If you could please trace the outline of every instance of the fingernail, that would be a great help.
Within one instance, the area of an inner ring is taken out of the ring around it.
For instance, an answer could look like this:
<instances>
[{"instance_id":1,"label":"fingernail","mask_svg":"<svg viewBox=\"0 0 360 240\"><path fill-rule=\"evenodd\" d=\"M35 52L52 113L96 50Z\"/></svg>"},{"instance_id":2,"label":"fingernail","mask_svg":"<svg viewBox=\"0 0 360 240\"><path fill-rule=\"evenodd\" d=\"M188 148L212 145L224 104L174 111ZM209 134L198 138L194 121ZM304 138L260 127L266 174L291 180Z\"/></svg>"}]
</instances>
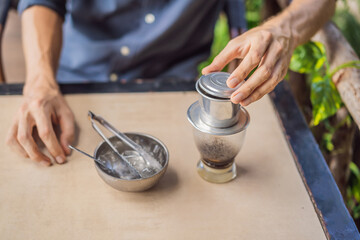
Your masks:
<instances>
[{"instance_id":1,"label":"fingernail","mask_svg":"<svg viewBox=\"0 0 360 240\"><path fill-rule=\"evenodd\" d=\"M240 92L236 94L237 95L232 96L231 101L235 103L238 103L243 100L245 96L244 95L244 94Z\"/></svg>"},{"instance_id":2,"label":"fingernail","mask_svg":"<svg viewBox=\"0 0 360 240\"><path fill-rule=\"evenodd\" d=\"M209 70L208 72L206 69L202 71L202 75L206 75L209 74Z\"/></svg>"},{"instance_id":3,"label":"fingernail","mask_svg":"<svg viewBox=\"0 0 360 240\"><path fill-rule=\"evenodd\" d=\"M234 78L228 79L227 82L228 87L232 88L236 86L239 82L239 81L235 76Z\"/></svg>"},{"instance_id":4,"label":"fingernail","mask_svg":"<svg viewBox=\"0 0 360 240\"><path fill-rule=\"evenodd\" d=\"M49 162L44 160L40 162L42 165L47 167L53 165Z\"/></svg>"},{"instance_id":5,"label":"fingernail","mask_svg":"<svg viewBox=\"0 0 360 240\"><path fill-rule=\"evenodd\" d=\"M68 146L70 145L68 143L65 148L65 153L67 156L71 154L72 153L72 149Z\"/></svg>"},{"instance_id":6,"label":"fingernail","mask_svg":"<svg viewBox=\"0 0 360 240\"><path fill-rule=\"evenodd\" d=\"M57 163L61 164L65 162L65 158L61 156L57 156L56 159Z\"/></svg>"}]
</instances>

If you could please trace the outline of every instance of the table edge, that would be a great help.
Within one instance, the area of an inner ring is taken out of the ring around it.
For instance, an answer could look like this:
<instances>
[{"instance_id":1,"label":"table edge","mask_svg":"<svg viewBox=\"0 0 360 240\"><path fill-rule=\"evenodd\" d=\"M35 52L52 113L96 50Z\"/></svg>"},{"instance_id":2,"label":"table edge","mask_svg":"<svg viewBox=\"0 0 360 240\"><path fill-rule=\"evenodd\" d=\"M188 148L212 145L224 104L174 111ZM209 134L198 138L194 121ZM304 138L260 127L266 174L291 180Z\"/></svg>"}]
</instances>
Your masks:
<instances>
[{"instance_id":1,"label":"table edge","mask_svg":"<svg viewBox=\"0 0 360 240\"><path fill-rule=\"evenodd\" d=\"M340 192L316 141L306 122L304 117L291 91L289 84L284 80L269 94L273 104L276 113L281 125L283 133L292 154L300 175L308 192L311 201L318 216L327 239L352 240L360 239L360 234L352 218L347 209Z\"/></svg>"},{"instance_id":2,"label":"table edge","mask_svg":"<svg viewBox=\"0 0 360 240\"><path fill-rule=\"evenodd\" d=\"M125 83L117 82L95 83L79 83L63 84L59 84L61 92L64 94L84 94L107 93L115 93L138 92L162 92L185 91L195 91L195 81L175 81L177 80L164 81L146 80L138 79L137 81ZM24 84L0 84L0 95L22 95L23 89Z\"/></svg>"}]
</instances>

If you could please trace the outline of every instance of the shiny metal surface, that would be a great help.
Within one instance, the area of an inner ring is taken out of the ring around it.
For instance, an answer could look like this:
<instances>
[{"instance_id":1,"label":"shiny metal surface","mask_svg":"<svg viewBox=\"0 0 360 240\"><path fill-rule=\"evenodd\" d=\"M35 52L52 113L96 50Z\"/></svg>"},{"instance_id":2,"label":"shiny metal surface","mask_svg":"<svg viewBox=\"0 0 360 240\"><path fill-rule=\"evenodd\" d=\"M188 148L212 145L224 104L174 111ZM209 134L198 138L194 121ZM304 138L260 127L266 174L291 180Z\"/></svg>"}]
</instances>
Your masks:
<instances>
[{"instance_id":1,"label":"shiny metal surface","mask_svg":"<svg viewBox=\"0 0 360 240\"><path fill-rule=\"evenodd\" d=\"M154 152L154 156L156 160L160 163L162 167L161 171L152 176L148 178L135 179L127 180L122 179L113 176L104 171L98 163L95 163L96 170L101 178L109 185L114 188L118 190L123 191L135 192L144 191L154 186L160 179L164 174L167 168L169 159L169 154L167 149L165 145L160 141L154 137L146 134L138 133L125 133L125 135L138 144L144 147L145 146L149 147ZM113 151L104 140L96 149L94 155L95 158L99 158L100 155L104 154L109 151ZM115 136L108 139L114 144L120 142L122 143L120 147L118 147L118 151L121 152L132 149L130 147L123 143Z\"/></svg>"},{"instance_id":2,"label":"shiny metal surface","mask_svg":"<svg viewBox=\"0 0 360 240\"><path fill-rule=\"evenodd\" d=\"M237 133L242 131L246 129L250 121L250 116L247 111L247 110L242 107L239 107L239 112L236 124L226 128L220 128L212 127L205 123L203 121L201 117L202 112L201 107L199 101L197 101L191 105L188 109L187 113L187 117L189 121L193 126L193 127L202 132L215 135L229 135Z\"/></svg>"},{"instance_id":3,"label":"shiny metal surface","mask_svg":"<svg viewBox=\"0 0 360 240\"><path fill-rule=\"evenodd\" d=\"M117 149L112 143L102 132L100 128L96 125L94 117L97 116L90 111L89 110L88 115L90 120L93 128L101 137L107 144L117 155L121 160L122 161L126 163L128 167L132 169L140 176L142 176L140 172L131 165L126 158L125 158L119 153Z\"/></svg>"},{"instance_id":4,"label":"shiny metal surface","mask_svg":"<svg viewBox=\"0 0 360 240\"><path fill-rule=\"evenodd\" d=\"M240 106L239 104L234 104L228 99L224 99L213 97L204 92L200 86L200 81L197 81L196 85L196 89L199 94L199 102L201 106L201 114L200 116L203 122L207 124L212 127L223 128L232 127L230 126L235 125L238 120L239 116L239 112Z\"/></svg>"},{"instance_id":5,"label":"shiny metal surface","mask_svg":"<svg viewBox=\"0 0 360 240\"><path fill-rule=\"evenodd\" d=\"M94 157L87 153L71 145L68 145L69 148L78 152L88 157L88 158L92 159L96 162L103 166L105 168L109 169L109 166L107 165L99 159L94 158Z\"/></svg>"},{"instance_id":6,"label":"shiny metal surface","mask_svg":"<svg viewBox=\"0 0 360 240\"><path fill-rule=\"evenodd\" d=\"M241 84L238 87L234 88L229 88L226 83L227 79L229 78L230 74L226 72L215 72L205 75L201 76L199 80L198 80L200 88L207 94L214 97L220 98L229 99L231 95Z\"/></svg>"},{"instance_id":7,"label":"shiny metal surface","mask_svg":"<svg viewBox=\"0 0 360 240\"><path fill-rule=\"evenodd\" d=\"M188 119L193 126L193 134L196 145L200 153L201 158L197 166L198 174L207 181L215 183L224 183L230 181L235 178L237 174L234 159L242 147L245 136L246 129L249 123L250 118L248 112L238 104L233 104L230 100L230 96L236 89L227 88L226 81L230 74L226 73L214 73L209 75L203 76L196 82L196 89L200 96L199 100L190 106L187 113Z\"/></svg>"},{"instance_id":8,"label":"shiny metal surface","mask_svg":"<svg viewBox=\"0 0 360 240\"><path fill-rule=\"evenodd\" d=\"M244 114L239 115L244 117L239 119L238 124L235 125L229 128L212 128L202 122L199 116L200 109L198 102L196 102L190 106L188 113L189 121L194 125L193 134L196 146L200 153L201 158L197 165L198 174L207 181L215 183L223 183L228 182L235 178L237 174L236 167L234 161L242 146L244 141L246 130L249 120L246 110L242 108Z\"/></svg>"},{"instance_id":9,"label":"shiny metal surface","mask_svg":"<svg viewBox=\"0 0 360 240\"><path fill-rule=\"evenodd\" d=\"M89 112L88 114L92 121L92 122L94 128L94 121L98 122L108 130L116 136L125 144L137 152L141 157L147 161L150 161L152 158L147 151L144 150L142 146L133 141L123 133L117 129L113 126L101 116L96 115L90 111ZM130 167L133 169L143 178L145 177L142 173L138 171L132 166ZM158 165L157 166L159 170L161 168L160 164L159 166L155 160L153 162L154 165ZM100 135L102 134L99 128L94 129L97 130ZM112 148L114 147L110 145L112 144L108 142L108 143ZM107 141L109 140L105 139L103 140ZM125 158L121 158L122 160Z\"/></svg>"}]
</instances>

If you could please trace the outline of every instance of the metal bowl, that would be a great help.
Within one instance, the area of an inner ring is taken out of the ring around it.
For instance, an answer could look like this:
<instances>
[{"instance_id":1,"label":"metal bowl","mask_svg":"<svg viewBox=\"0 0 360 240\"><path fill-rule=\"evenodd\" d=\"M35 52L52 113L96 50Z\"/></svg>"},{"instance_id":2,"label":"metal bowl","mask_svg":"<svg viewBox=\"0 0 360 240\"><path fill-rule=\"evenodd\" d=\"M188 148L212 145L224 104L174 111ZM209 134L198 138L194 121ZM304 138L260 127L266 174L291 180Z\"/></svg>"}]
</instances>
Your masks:
<instances>
[{"instance_id":1,"label":"metal bowl","mask_svg":"<svg viewBox=\"0 0 360 240\"><path fill-rule=\"evenodd\" d=\"M167 149L165 145L160 141L154 137L146 134L138 133L125 133L126 137L127 136L135 142L145 148L147 148L154 153L154 158L161 164L162 168L159 172L147 178L133 179L122 179L116 176L112 175L105 171L103 169L99 164L94 161L96 169L99 175L107 184L116 189L122 191L135 192L144 191L154 186L160 179L164 174L167 168L169 159L169 154ZM95 158L99 158L101 155L105 154L110 151L112 151L108 144L104 141L97 147L94 154ZM131 148L123 143L122 141L115 136L108 138L112 143L117 146L118 151L121 153L127 150L131 150Z\"/></svg>"}]
</instances>

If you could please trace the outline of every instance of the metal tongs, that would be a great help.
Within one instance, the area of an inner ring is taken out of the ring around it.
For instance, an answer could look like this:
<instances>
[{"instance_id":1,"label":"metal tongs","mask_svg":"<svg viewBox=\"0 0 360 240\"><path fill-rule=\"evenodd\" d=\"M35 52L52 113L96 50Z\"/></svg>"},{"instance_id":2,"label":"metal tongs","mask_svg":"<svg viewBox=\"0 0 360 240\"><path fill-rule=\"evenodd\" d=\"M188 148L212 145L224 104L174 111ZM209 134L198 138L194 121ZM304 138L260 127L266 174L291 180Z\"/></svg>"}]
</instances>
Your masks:
<instances>
[{"instance_id":1,"label":"metal tongs","mask_svg":"<svg viewBox=\"0 0 360 240\"><path fill-rule=\"evenodd\" d=\"M98 134L102 137L104 141L106 141L113 151L118 155L121 160L127 163L130 167L132 169L142 177L143 177L142 173L140 172L133 166L130 163L126 158L121 155L115 147L109 140L102 132L96 124L95 121L96 121L116 136L132 149L139 153L139 154L145 161L149 163L149 162L156 168L161 169L161 165L149 155L149 153L144 150L140 145L136 143L124 134L123 133L119 131L108 122L100 116L95 115L95 114L90 111L88 113L89 118L91 121L93 127Z\"/></svg>"},{"instance_id":2,"label":"metal tongs","mask_svg":"<svg viewBox=\"0 0 360 240\"><path fill-rule=\"evenodd\" d=\"M143 177L141 173L121 154L120 154L116 148L111 142L103 133L100 129L96 124L95 121L97 121L98 122L108 130L114 134L124 142L128 145L129 140L133 143L134 143L132 140L127 137L122 133L118 131L104 119L101 117L96 115L90 111L88 113L89 118L94 129L103 139L111 148L123 162L124 162L141 177Z\"/></svg>"}]
</instances>

